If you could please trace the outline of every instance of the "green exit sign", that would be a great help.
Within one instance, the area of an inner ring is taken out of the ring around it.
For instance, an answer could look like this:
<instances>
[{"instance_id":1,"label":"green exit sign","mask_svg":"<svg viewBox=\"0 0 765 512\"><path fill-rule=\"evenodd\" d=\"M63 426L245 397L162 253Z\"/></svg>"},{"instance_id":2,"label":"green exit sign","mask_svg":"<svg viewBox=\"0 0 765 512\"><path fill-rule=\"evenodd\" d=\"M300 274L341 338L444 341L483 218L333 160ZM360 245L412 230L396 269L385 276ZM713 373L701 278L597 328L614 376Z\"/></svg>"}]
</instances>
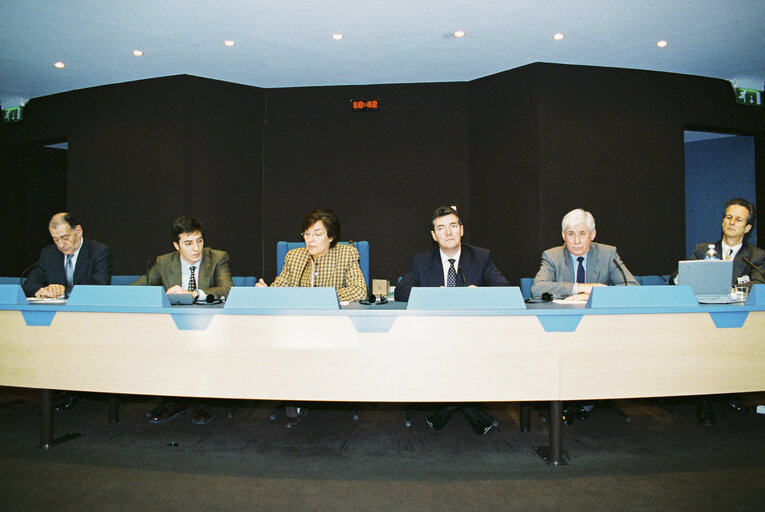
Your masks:
<instances>
[{"instance_id":1,"label":"green exit sign","mask_svg":"<svg viewBox=\"0 0 765 512\"><path fill-rule=\"evenodd\" d=\"M762 106L762 101L763 91L753 89L739 88L735 88L736 100L738 104L751 105Z\"/></svg>"},{"instance_id":2,"label":"green exit sign","mask_svg":"<svg viewBox=\"0 0 765 512\"><path fill-rule=\"evenodd\" d=\"M13 107L2 110L3 114L3 122L8 123L17 122L22 120L23 116L23 109L22 105L17 107Z\"/></svg>"}]
</instances>

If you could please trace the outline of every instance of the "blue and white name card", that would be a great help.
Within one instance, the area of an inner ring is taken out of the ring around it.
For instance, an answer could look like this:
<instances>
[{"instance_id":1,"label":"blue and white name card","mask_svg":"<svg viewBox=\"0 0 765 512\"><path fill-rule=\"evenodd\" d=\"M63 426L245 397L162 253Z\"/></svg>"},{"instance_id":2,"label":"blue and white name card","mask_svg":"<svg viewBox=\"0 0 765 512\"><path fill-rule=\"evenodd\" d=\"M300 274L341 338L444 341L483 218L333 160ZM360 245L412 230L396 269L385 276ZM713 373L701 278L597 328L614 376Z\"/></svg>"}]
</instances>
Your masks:
<instances>
[{"instance_id":1,"label":"blue and white name card","mask_svg":"<svg viewBox=\"0 0 765 512\"><path fill-rule=\"evenodd\" d=\"M169 307L170 303L162 286L127 286L113 285L109 286L95 285L75 285L72 290L71 294L65 305L70 306L91 306L156 308Z\"/></svg>"},{"instance_id":2,"label":"blue and white name card","mask_svg":"<svg viewBox=\"0 0 765 512\"><path fill-rule=\"evenodd\" d=\"M231 309L288 310L292 309L311 310L340 310L340 305L335 288L329 287L235 287L231 287L224 309Z\"/></svg>"},{"instance_id":3,"label":"blue and white name card","mask_svg":"<svg viewBox=\"0 0 765 512\"><path fill-rule=\"evenodd\" d=\"M26 304L27 302L25 294L23 290L19 284L0 284L0 304Z\"/></svg>"},{"instance_id":4,"label":"blue and white name card","mask_svg":"<svg viewBox=\"0 0 765 512\"><path fill-rule=\"evenodd\" d=\"M412 287L407 307L408 310L492 310L527 309L519 287Z\"/></svg>"},{"instance_id":5,"label":"blue and white name card","mask_svg":"<svg viewBox=\"0 0 765 512\"><path fill-rule=\"evenodd\" d=\"M649 307L698 307L698 301L691 287L686 285L670 286L662 285L658 286L615 286L593 287L586 305L587 308L626 308Z\"/></svg>"}]
</instances>

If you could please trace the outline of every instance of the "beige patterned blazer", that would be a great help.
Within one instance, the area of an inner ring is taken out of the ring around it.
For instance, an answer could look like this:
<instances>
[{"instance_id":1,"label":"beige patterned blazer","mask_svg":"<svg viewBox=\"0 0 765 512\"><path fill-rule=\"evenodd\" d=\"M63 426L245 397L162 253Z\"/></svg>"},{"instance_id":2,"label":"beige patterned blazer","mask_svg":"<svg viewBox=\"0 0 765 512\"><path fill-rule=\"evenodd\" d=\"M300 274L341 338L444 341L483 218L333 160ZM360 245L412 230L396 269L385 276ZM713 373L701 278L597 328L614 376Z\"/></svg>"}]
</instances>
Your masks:
<instances>
[{"instance_id":1,"label":"beige patterned blazer","mask_svg":"<svg viewBox=\"0 0 765 512\"><path fill-rule=\"evenodd\" d=\"M348 245L338 243L325 254L314 261L305 247L300 247L287 252L281 273L270 286L285 287L331 287L336 288L339 301L350 301L364 299L367 295L366 283L359 265L359 254L357 249Z\"/></svg>"}]
</instances>

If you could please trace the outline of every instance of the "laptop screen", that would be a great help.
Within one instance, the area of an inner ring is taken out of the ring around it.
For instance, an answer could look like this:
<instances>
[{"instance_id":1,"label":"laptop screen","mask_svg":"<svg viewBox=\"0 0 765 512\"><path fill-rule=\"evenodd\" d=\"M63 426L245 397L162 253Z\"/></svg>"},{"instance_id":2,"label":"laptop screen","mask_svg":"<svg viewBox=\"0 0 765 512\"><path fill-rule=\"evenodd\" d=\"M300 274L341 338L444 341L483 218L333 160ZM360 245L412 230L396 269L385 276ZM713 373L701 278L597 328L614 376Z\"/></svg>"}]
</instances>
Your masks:
<instances>
[{"instance_id":1,"label":"laptop screen","mask_svg":"<svg viewBox=\"0 0 765 512\"><path fill-rule=\"evenodd\" d=\"M688 260L678 262L678 284L683 285L690 285L696 295L722 294L730 294L732 278L733 260Z\"/></svg>"}]
</instances>

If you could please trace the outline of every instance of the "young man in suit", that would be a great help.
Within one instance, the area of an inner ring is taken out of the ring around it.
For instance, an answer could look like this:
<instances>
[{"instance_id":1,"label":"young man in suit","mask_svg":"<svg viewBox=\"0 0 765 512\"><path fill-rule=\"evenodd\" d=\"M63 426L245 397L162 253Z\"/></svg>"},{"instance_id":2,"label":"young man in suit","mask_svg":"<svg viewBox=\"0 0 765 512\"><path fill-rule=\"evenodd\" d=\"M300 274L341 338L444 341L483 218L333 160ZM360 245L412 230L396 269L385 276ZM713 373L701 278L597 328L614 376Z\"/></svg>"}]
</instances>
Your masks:
<instances>
[{"instance_id":1,"label":"young man in suit","mask_svg":"<svg viewBox=\"0 0 765 512\"><path fill-rule=\"evenodd\" d=\"M563 217L561 225L564 245L548 249L543 253L540 268L535 277L531 288L532 297L538 299L547 293L553 298L562 298L583 299L590 293L593 287L612 285L639 285L634 277L622 262L614 246L594 242L596 234L595 221L591 213L580 209L576 209L569 212Z\"/></svg>"},{"instance_id":2,"label":"young man in suit","mask_svg":"<svg viewBox=\"0 0 765 512\"><path fill-rule=\"evenodd\" d=\"M509 286L509 283L495 265L489 250L461 243L464 227L456 209L446 206L436 208L432 216L431 237L439 246L428 252L412 256L408 271L395 288L395 301L408 301L412 287L491 286ZM434 430L442 430L454 413L461 409L477 435L483 436L492 428L494 419L486 408L477 404L448 405L427 417L427 423Z\"/></svg>"},{"instance_id":3,"label":"young man in suit","mask_svg":"<svg viewBox=\"0 0 765 512\"><path fill-rule=\"evenodd\" d=\"M227 296L233 284L229 263L229 256L227 252L205 247L201 223L194 217L181 216L173 221L171 229L175 251L158 257L151 270L131 284L138 285L164 286L167 294L185 293L194 295L195 300L204 298L209 295L216 297ZM154 423L164 423L186 413L189 407L188 403L164 402L149 413L149 422ZM213 417L205 405L198 405L195 415L192 421L196 424L207 424Z\"/></svg>"},{"instance_id":4,"label":"young man in suit","mask_svg":"<svg viewBox=\"0 0 765 512\"><path fill-rule=\"evenodd\" d=\"M96 241L84 238L82 227L70 213L62 212L54 215L49 222L49 232L54 243L42 249L38 263L22 286L26 295L42 298L52 298L69 295L73 286L80 284L95 285L109 285L111 281L112 265L112 253L110 248Z\"/></svg>"},{"instance_id":5,"label":"young man in suit","mask_svg":"<svg viewBox=\"0 0 765 512\"><path fill-rule=\"evenodd\" d=\"M749 243L748 239L756 216L755 206L744 198L732 198L725 203L722 224L722 238L715 242L704 242L696 245L689 259L704 259L709 246L713 243L717 252L721 259L733 260L732 286L741 286L750 287L754 284L765 284L765 251ZM707 396L703 396L698 399L696 415L699 424L709 427L716 425L716 418L710 401ZM739 395L725 396L725 403L729 408L741 412L744 408ZM674 284L676 280L676 272L671 279Z\"/></svg>"},{"instance_id":6,"label":"young man in suit","mask_svg":"<svg viewBox=\"0 0 765 512\"><path fill-rule=\"evenodd\" d=\"M704 259L708 246L714 243L717 252L721 259L733 260L732 286L743 286L750 287L754 284L765 284L765 251L749 243L748 240L756 214L754 205L744 198L732 198L725 203L722 225L722 239L715 242L704 242L696 245L689 259Z\"/></svg>"}]
</instances>

